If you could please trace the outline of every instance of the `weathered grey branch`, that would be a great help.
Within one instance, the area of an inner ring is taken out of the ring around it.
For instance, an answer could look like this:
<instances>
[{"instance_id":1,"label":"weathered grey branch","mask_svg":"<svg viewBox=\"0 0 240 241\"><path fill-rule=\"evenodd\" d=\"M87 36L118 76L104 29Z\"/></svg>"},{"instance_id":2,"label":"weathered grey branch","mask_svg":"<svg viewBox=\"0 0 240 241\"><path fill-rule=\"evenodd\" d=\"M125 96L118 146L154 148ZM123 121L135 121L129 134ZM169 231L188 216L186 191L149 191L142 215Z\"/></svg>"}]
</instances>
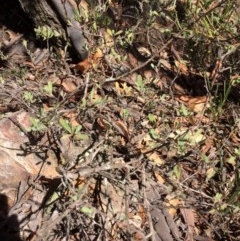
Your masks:
<instances>
[{"instance_id":1,"label":"weathered grey branch","mask_svg":"<svg viewBox=\"0 0 240 241\"><path fill-rule=\"evenodd\" d=\"M74 15L74 6L72 6L68 0L50 0L59 14L61 18L61 20L65 23L67 30L68 35L70 38L73 46L82 59L83 59L87 58L86 41L86 39L84 35L81 27L78 21L75 20Z\"/></svg>"}]
</instances>

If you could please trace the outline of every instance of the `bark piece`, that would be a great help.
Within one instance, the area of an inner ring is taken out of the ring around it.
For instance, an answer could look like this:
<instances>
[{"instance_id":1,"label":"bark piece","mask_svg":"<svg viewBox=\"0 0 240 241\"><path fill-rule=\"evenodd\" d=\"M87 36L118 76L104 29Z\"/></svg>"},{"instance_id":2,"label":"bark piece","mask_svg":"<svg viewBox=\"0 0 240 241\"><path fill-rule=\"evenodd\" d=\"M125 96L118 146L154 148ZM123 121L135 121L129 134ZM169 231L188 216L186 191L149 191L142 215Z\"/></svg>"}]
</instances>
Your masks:
<instances>
[{"instance_id":1,"label":"bark piece","mask_svg":"<svg viewBox=\"0 0 240 241\"><path fill-rule=\"evenodd\" d=\"M19 0L20 3L23 9L30 19L32 19L36 27L41 27L45 26L49 27L53 31L55 31L60 34L60 37L53 38L56 45L63 46L65 45L68 38L70 38L73 47L81 60L86 59L88 55L88 53L86 49L86 45L87 41L79 22L76 21L74 17L74 6L71 5L75 2L74 1L64 0L44 0L40 1L36 0Z\"/></svg>"}]
</instances>

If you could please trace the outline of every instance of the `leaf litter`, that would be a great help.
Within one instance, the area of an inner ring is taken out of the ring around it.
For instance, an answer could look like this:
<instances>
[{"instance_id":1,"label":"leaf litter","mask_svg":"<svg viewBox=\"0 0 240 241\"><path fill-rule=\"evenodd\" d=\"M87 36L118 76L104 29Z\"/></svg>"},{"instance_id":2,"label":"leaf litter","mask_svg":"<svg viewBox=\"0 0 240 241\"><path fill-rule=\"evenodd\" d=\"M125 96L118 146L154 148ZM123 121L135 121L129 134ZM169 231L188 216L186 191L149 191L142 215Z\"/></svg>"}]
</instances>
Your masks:
<instances>
[{"instance_id":1,"label":"leaf litter","mask_svg":"<svg viewBox=\"0 0 240 241\"><path fill-rule=\"evenodd\" d=\"M183 60L185 56L179 45L178 38L163 39L156 30L156 25L151 32L152 41L137 39L138 46L132 50L121 48L116 44L113 34L109 29L101 30L106 40L99 46L90 46L95 49L88 59L70 68L70 64L53 52L48 52L44 60L37 63L30 59L28 63L17 60L20 56L15 55L8 60L15 69L5 66L1 67L0 96L1 118L0 122L1 134L1 169L3 174L1 184L1 195L6 195L9 200L8 214L3 215L4 222L1 226L1 233L11 236L13 231L8 217L18 216L18 227L17 236L23 240L157 240L161 241L190 240L239 240L239 175L238 170L239 148L239 123L235 116L228 114L227 109L234 110L232 102L226 103L231 107L221 110L221 116L217 116L211 94L202 83L203 75ZM215 68L206 74L217 82L222 75L219 71L223 63L216 62ZM15 32L6 32L15 37ZM174 63L168 60L174 58ZM8 226L8 231L2 228Z\"/></svg>"}]
</instances>

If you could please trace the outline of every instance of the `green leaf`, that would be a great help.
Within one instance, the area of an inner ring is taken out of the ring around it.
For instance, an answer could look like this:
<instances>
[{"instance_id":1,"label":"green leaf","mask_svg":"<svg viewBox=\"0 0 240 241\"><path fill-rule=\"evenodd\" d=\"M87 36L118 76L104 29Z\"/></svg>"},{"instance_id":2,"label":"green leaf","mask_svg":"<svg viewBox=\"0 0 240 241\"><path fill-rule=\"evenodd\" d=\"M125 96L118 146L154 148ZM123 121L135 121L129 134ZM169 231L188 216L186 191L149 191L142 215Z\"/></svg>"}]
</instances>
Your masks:
<instances>
[{"instance_id":1,"label":"green leaf","mask_svg":"<svg viewBox=\"0 0 240 241\"><path fill-rule=\"evenodd\" d=\"M53 84L50 80L47 85L45 85L43 89L44 89L44 90L48 95L52 96Z\"/></svg>"},{"instance_id":2,"label":"green leaf","mask_svg":"<svg viewBox=\"0 0 240 241\"><path fill-rule=\"evenodd\" d=\"M106 30L109 35L112 36L113 36L113 31L111 29L107 28L107 30Z\"/></svg>"},{"instance_id":3,"label":"green leaf","mask_svg":"<svg viewBox=\"0 0 240 241\"><path fill-rule=\"evenodd\" d=\"M173 172L178 180L180 179L181 175L181 167L180 169L179 165L175 165L173 169Z\"/></svg>"},{"instance_id":4,"label":"green leaf","mask_svg":"<svg viewBox=\"0 0 240 241\"><path fill-rule=\"evenodd\" d=\"M69 124L69 123L66 119L62 118L60 118L59 122L62 127L69 133L72 134L72 129Z\"/></svg>"},{"instance_id":5,"label":"green leaf","mask_svg":"<svg viewBox=\"0 0 240 241\"><path fill-rule=\"evenodd\" d=\"M81 131L82 127L82 125L79 125L75 127L75 131L73 132L77 133Z\"/></svg>"},{"instance_id":6,"label":"green leaf","mask_svg":"<svg viewBox=\"0 0 240 241\"><path fill-rule=\"evenodd\" d=\"M148 118L149 122L154 123L156 122L157 116L152 114L148 114Z\"/></svg>"},{"instance_id":7,"label":"green leaf","mask_svg":"<svg viewBox=\"0 0 240 241\"><path fill-rule=\"evenodd\" d=\"M89 216L89 217L93 217L93 216L96 211L96 210L97 209L86 206L83 206L80 210L81 212Z\"/></svg>"},{"instance_id":8,"label":"green leaf","mask_svg":"<svg viewBox=\"0 0 240 241\"><path fill-rule=\"evenodd\" d=\"M85 134L77 133L76 133L74 137L76 140L88 140L89 138L89 136Z\"/></svg>"},{"instance_id":9,"label":"green leaf","mask_svg":"<svg viewBox=\"0 0 240 241\"><path fill-rule=\"evenodd\" d=\"M45 130L46 128L46 127L39 119L32 117L29 118L29 119L31 123L32 124L30 129L28 130L31 131L38 131L40 132Z\"/></svg>"},{"instance_id":10,"label":"green leaf","mask_svg":"<svg viewBox=\"0 0 240 241\"><path fill-rule=\"evenodd\" d=\"M186 106L183 104L182 104L180 108L180 113L184 116L186 117L190 115L190 113Z\"/></svg>"},{"instance_id":11,"label":"green leaf","mask_svg":"<svg viewBox=\"0 0 240 241\"><path fill-rule=\"evenodd\" d=\"M222 200L222 196L223 198L222 194L218 193L217 193L214 198L214 203L220 203Z\"/></svg>"},{"instance_id":12,"label":"green leaf","mask_svg":"<svg viewBox=\"0 0 240 241\"><path fill-rule=\"evenodd\" d=\"M156 139L154 140L159 139L159 135L156 133L155 129L150 129L149 133L150 133L151 138Z\"/></svg>"},{"instance_id":13,"label":"green leaf","mask_svg":"<svg viewBox=\"0 0 240 241\"><path fill-rule=\"evenodd\" d=\"M144 87L143 80L141 75L137 75L137 78L136 82L137 88L139 91L143 91Z\"/></svg>"}]
</instances>

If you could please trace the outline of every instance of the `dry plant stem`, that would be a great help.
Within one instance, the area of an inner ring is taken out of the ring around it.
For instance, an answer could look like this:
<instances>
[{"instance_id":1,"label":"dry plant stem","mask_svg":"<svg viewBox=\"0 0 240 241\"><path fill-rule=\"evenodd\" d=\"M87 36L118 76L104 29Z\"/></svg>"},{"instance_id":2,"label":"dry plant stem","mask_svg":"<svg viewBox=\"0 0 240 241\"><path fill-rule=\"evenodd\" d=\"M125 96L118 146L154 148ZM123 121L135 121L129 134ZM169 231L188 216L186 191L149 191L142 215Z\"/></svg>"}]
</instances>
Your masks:
<instances>
[{"instance_id":1,"label":"dry plant stem","mask_svg":"<svg viewBox=\"0 0 240 241\"><path fill-rule=\"evenodd\" d=\"M150 232L146 237L145 236L146 240L151 237L151 239L152 241L156 241L155 235L155 231L153 226L153 222L151 216L151 215L148 209L149 209L149 203L147 199L146 190L146 179L145 172L145 168L143 165L142 170L142 180L143 192L144 206L147 211L147 214L150 228Z\"/></svg>"},{"instance_id":2,"label":"dry plant stem","mask_svg":"<svg viewBox=\"0 0 240 241\"><path fill-rule=\"evenodd\" d=\"M129 189L130 173L128 166L126 169L125 189L125 214L127 231L127 236L131 236L129 221ZM130 238L129 238L130 240L132 239Z\"/></svg>"},{"instance_id":3,"label":"dry plant stem","mask_svg":"<svg viewBox=\"0 0 240 241\"><path fill-rule=\"evenodd\" d=\"M130 169L133 168L126 164L118 163L120 164L106 164L103 166L101 166L93 168L82 168L79 170L74 170L77 172L73 173L67 172L62 168L59 165L56 169L57 172L63 176L69 179L76 179L79 177L87 177L93 174L98 172L105 171L113 169L128 168Z\"/></svg>"},{"instance_id":4,"label":"dry plant stem","mask_svg":"<svg viewBox=\"0 0 240 241\"><path fill-rule=\"evenodd\" d=\"M129 75L143 68L147 65L152 62L155 57L155 55L154 55L148 59L148 60L131 70L121 75L114 78L111 77L104 80L103 84L105 83L114 82L128 76ZM159 51L160 52L162 52L165 48L169 46L169 44L171 44L174 39L175 38L171 38L167 43L163 45Z\"/></svg>"},{"instance_id":5,"label":"dry plant stem","mask_svg":"<svg viewBox=\"0 0 240 241\"><path fill-rule=\"evenodd\" d=\"M200 20L206 16L211 12L218 7L219 7L223 4L229 0L222 0L222 1L214 3L212 7L211 7L203 14L195 21L195 24Z\"/></svg>"},{"instance_id":6,"label":"dry plant stem","mask_svg":"<svg viewBox=\"0 0 240 241\"><path fill-rule=\"evenodd\" d=\"M180 183L178 184L187 190L190 191L191 191L195 193L199 194L204 197L212 200L215 199L213 197L209 196L206 194L200 191L198 191L188 187L189 186L182 185L184 184Z\"/></svg>"},{"instance_id":7,"label":"dry plant stem","mask_svg":"<svg viewBox=\"0 0 240 241\"><path fill-rule=\"evenodd\" d=\"M84 95L82 99L84 100L85 99L86 100L88 93L89 79L89 73L87 73L86 76L86 80L85 84Z\"/></svg>"}]
</instances>

